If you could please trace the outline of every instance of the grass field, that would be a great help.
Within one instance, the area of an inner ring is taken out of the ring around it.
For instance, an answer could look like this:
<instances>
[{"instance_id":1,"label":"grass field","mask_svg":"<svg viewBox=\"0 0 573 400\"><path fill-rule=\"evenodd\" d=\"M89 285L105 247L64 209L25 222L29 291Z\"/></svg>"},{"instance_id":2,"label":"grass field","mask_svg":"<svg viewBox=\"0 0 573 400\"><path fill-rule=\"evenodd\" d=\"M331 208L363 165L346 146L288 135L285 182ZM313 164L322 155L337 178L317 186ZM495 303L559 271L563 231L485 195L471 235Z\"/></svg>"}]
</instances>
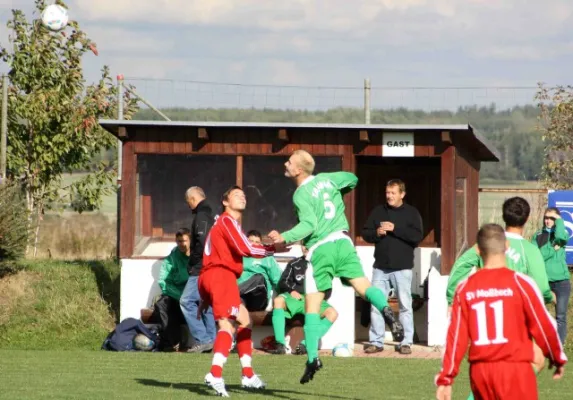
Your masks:
<instances>
[{"instance_id":1,"label":"grass field","mask_svg":"<svg viewBox=\"0 0 573 400\"><path fill-rule=\"evenodd\" d=\"M211 356L170 353L115 353L91 351L14 351L2 350L0 354L0 368L3 382L8 382L0 391L0 399L11 399L193 399L214 397L212 391L204 385L203 379L210 366ZM295 356L254 356L253 365L267 383L268 389L255 394L240 388L240 368L236 355L231 355L225 367L224 375L231 398L244 399L400 399L408 400L433 399L435 391L432 380L439 369L439 361L360 358L323 358L325 366L308 385L302 385L298 383L303 368L304 358ZM559 381L552 381L549 371L544 371L539 378L540 398L561 399L570 399L573 392L573 379L566 377ZM454 399L466 399L469 392L467 367L463 366L459 377L454 386Z\"/></svg>"}]
</instances>

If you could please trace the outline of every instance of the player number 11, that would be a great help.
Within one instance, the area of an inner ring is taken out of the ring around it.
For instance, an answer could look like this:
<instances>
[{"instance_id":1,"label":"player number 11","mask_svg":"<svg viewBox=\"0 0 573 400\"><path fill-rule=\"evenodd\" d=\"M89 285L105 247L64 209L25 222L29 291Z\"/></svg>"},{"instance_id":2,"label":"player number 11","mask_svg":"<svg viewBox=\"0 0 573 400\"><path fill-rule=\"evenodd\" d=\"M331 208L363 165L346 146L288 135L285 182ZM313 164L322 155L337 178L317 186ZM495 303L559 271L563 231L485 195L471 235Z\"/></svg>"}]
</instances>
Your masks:
<instances>
[{"instance_id":1,"label":"player number 11","mask_svg":"<svg viewBox=\"0 0 573 400\"><path fill-rule=\"evenodd\" d=\"M478 339L473 343L477 346L495 344L503 344L508 342L508 339L504 337L504 321L503 300L498 300L488 305L494 310L494 322L495 338L491 341L488 336L488 320L486 312L486 302L484 301L479 302L472 305L471 308L476 311L477 317Z\"/></svg>"}]
</instances>

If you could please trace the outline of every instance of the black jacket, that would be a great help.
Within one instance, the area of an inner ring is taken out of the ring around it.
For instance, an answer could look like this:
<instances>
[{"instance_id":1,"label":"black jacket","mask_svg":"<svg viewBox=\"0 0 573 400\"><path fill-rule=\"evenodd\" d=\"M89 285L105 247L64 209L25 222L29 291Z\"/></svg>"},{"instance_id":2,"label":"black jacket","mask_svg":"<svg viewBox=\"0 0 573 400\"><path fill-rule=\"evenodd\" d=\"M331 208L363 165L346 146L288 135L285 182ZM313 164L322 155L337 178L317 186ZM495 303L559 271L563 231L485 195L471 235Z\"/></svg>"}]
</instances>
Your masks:
<instances>
[{"instance_id":1,"label":"black jacket","mask_svg":"<svg viewBox=\"0 0 573 400\"><path fill-rule=\"evenodd\" d=\"M395 270L412 269L414 262L414 250L423 238L423 232L421 216L415 207L405 204L396 208L391 207L385 204L376 207L369 216L362 230L362 237L367 242L375 244L374 259L375 257L374 268L381 269L391 269ZM384 236L377 236L376 231L380 226L380 222L392 222L395 226L393 231L388 233Z\"/></svg>"},{"instance_id":2,"label":"black jacket","mask_svg":"<svg viewBox=\"0 0 573 400\"><path fill-rule=\"evenodd\" d=\"M215 216L211 207L205 200L202 200L192 212L195 216L191 229L191 252L187 268L190 276L198 276L202 266L204 246L208 234L214 223Z\"/></svg>"},{"instance_id":3,"label":"black jacket","mask_svg":"<svg viewBox=\"0 0 573 400\"><path fill-rule=\"evenodd\" d=\"M296 290L299 294L304 294L304 282L307 265L307 260L303 256L290 261L286 266L279 280L278 287L280 293L289 293Z\"/></svg>"}]
</instances>

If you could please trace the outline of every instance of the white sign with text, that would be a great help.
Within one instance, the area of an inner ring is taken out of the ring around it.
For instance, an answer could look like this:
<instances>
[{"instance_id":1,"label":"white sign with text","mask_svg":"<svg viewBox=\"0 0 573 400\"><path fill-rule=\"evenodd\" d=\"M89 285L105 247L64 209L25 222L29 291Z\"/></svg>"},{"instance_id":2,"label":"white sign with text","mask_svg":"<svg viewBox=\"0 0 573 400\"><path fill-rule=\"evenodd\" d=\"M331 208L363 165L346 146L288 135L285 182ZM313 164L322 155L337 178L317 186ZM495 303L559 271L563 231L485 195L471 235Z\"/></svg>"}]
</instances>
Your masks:
<instances>
[{"instance_id":1,"label":"white sign with text","mask_svg":"<svg viewBox=\"0 0 573 400\"><path fill-rule=\"evenodd\" d=\"M385 157L414 157L414 134L412 133L395 132L393 133L387 132L389 133L383 133L383 142L382 155Z\"/></svg>"}]
</instances>

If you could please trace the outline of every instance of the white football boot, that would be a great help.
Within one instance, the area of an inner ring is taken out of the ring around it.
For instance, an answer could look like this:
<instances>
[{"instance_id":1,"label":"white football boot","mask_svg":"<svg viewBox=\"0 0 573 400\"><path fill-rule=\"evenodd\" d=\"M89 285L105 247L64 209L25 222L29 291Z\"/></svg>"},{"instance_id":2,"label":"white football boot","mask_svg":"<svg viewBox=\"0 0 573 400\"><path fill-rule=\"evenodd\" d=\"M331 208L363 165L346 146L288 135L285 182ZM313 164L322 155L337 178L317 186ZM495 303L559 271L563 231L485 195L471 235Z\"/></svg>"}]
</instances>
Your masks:
<instances>
[{"instance_id":1,"label":"white football boot","mask_svg":"<svg viewBox=\"0 0 573 400\"><path fill-rule=\"evenodd\" d=\"M226 390L224 380L223 378L218 378L214 377L211 373L208 373L205 377L205 383L211 388L215 390L217 395L223 397L230 397L227 391Z\"/></svg>"},{"instance_id":2,"label":"white football boot","mask_svg":"<svg viewBox=\"0 0 573 400\"><path fill-rule=\"evenodd\" d=\"M266 387L266 383L261 380L259 376L255 374L250 378L245 377L247 376L243 376L241 382L243 388L252 389L263 389Z\"/></svg>"}]
</instances>

